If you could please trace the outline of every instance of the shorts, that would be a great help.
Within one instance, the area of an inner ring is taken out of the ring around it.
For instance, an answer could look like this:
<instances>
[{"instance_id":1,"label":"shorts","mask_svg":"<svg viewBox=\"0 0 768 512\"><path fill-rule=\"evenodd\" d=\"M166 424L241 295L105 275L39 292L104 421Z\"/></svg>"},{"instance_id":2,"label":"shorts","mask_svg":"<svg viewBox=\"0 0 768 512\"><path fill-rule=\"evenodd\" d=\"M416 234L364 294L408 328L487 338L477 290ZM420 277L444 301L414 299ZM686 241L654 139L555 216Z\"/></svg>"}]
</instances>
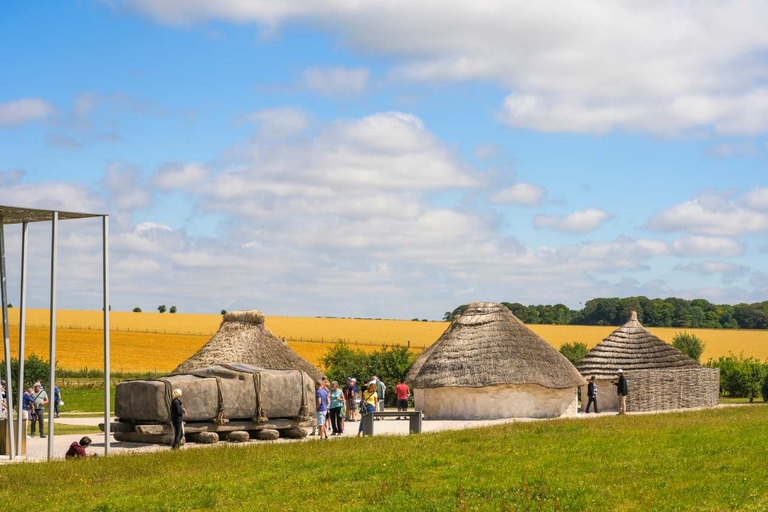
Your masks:
<instances>
[{"instance_id":1,"label":"shorts","mask_svg":"<svg viewBox=\"0 0 768 512\"><path fill-rule=\"evenodd\" d=\"M324 426L326 421L327 411L319 411L316 413L317 419L317 426L322 427L320 426Z\"/></svg>"},{"instance_id":2,"label":"shorts","mask_svg":"<svg viewBox=\"0 0 768 512\"><path fill-rule=\"evenodd\" d=\"M408 400L406 399L398 399L397 402L397 407L400 411L400 409L405 410L408 408Z\"/></svg>"}]
</instances>

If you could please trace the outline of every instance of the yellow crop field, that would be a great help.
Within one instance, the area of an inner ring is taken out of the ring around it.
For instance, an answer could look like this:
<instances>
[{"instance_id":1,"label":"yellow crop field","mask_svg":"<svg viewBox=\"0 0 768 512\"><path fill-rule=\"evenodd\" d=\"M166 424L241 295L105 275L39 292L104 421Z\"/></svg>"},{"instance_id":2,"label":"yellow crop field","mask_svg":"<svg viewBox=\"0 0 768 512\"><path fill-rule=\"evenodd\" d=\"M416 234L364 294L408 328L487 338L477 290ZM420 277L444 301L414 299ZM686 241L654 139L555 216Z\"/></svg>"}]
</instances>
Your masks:
<instances>
[{"instance_id":1,"label":"yellow crop field","mask_svg":"<svg viewBox=\"0 0 768 512\"><path fill-rule=\"evenodd\" d=\"M113 371L169 371L200 348L217 329L221 320L220 315L110 312ZM382 345L408 344L418 352L435 341L449 324L441 322L418 322L398 320L370 320L300 317L267 317L267 325L278 337L287 337L289 346L315 365L335 340L341 339L360 349L371 351ZM101 368L103 363L101 324L101 311L59 310L57 314L57 354L59 367L68 369ZM768 331L690 329L707 343L703 359L714 358L733 352L764 359L768 358ZM615 327L531 325L532 329L557 348L566 342L581 341L592 347L609 334ZM29 310L27 322L27 353L34 353L47 359L48 349L48 312L44 310ZM12 355L17 356L18 332L18 309L10 309ZM681 329L675 328L650 328L652 332L667 342Z\"/></svg>"}]
</instances>

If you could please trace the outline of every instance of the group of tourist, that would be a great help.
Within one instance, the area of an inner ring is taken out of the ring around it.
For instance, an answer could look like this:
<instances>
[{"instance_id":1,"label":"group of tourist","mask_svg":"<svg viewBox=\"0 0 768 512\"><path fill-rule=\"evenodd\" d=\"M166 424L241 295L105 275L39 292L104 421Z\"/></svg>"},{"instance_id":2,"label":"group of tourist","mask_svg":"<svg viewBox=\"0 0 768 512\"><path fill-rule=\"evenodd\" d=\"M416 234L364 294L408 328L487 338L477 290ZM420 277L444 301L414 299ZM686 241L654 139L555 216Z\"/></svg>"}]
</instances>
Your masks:
<instances>
[{"instance_id":1,"label":"group of tourist","mask_svg":"<svg viewBox=\"0 0 768 512\"><path fill-rule=\"evenodd\" d=\"M330 381L324 376L321 381L316 382L316 400L317 424L310 435L319 435L320 439L328 439L329 435L340 436L345 432L345 421L355 421L359 410L361 419L363 415L379 411L383 412L387 387L383 381L375 375L361 386L362 392L358 390L356 377L348 377L344 389L340 388L338 381ZM395 388L397 398L397 411L407 412L410 389L403 378ZM361 421L357 436L362 436L363 427Z\"/></svg>"},{"instance_id":2,"label":"group of tourist","mask_svg":"<svg viewBox=\"0 0 768 512\"><path fill-rule=\"evenodd\" d=\"M620 416L626 414L626 401L628 393L628 383L623 371L620 368L617 372L617 378L611 382L616 388L618 398L619 412ZM587 388L587 405L584 413L590 413L590 409L593 405L595 413L599 413L597 399L598 391L598 387L595 376L591 376Z\"/></svg>"}]
</instances>

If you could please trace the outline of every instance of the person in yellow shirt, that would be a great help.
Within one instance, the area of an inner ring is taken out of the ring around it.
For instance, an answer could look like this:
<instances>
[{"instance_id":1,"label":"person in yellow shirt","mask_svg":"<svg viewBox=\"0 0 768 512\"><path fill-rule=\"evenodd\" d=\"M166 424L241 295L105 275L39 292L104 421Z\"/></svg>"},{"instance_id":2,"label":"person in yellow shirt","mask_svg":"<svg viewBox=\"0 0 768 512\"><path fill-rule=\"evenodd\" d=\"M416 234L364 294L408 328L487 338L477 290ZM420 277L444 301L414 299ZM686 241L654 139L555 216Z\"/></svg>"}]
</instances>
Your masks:
<instances>
[{"instance_id":1,"label":"person in yellow shirt","mask_svg":"<svg viewBox=\"0 0 768 512\"><path fill-rule=\"evenodd\" d=\"M377 391L377 387L375 382L371 382L363 392L362 397L362 407L361 414L367 414L372 413L378 409L378 403L379 401ZM362 416L357 437L362 437L363 429Z\"/></svg>"}]
</instances>

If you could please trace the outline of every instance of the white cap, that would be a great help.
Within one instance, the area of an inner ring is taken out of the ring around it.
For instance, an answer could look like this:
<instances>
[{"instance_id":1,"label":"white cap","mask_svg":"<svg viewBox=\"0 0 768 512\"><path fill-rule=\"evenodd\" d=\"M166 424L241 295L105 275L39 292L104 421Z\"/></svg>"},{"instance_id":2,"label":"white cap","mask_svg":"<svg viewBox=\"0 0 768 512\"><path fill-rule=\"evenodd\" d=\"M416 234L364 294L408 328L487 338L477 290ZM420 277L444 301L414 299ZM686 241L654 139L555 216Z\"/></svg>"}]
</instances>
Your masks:
<instances>
[{"instance_id":1,"label":"white cap","mask_svg":"<svg viewBox=\"0 0 768 512\"><path fill-rule=\"evenodd\" d=\"M623 374L624 373L622 369L620 369L616 372L619 374Z\"/></svg>"}]
</instances>

